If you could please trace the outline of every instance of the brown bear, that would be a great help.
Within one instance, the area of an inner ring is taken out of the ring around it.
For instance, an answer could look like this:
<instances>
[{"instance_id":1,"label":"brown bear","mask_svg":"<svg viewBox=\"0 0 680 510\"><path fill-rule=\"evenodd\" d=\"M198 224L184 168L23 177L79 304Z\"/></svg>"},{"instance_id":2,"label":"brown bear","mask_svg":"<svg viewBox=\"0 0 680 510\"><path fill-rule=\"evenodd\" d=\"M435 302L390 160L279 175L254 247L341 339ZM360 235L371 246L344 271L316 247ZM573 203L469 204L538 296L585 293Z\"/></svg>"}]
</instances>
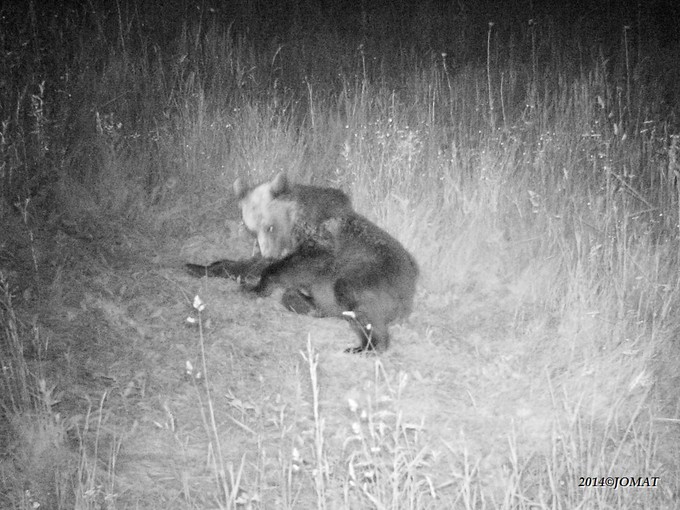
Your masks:
<instances>
[{"instance_id":1,"label":"brown bear","mask_svg":"<svg viewBox=\"0 0 680 510\"><path fill-rule=\"evenodd\" d=\"M286 288L282 302L287 309L301 313L315 312L319 316L335 316L349 319L360 340L360 346L348 349L348 352L363 352L367 350L386 350L389 345L389 325L399 319L406 318L411 313L419 271L416 261L396 239L361 215L351 212L324 222L304 240L299 240L296 250L261 269L258 284L246 287L257 295L268 295L275 286Z\"/></svg>"},{"instance_id":2,"label":"brown bear","mask_svg":"<svg viewBox=\"0 0 680 510\"><path fill-rule=\"evenodd\" d=\"M319 316L336 316L348 319L360 338L360 345L347 351L385 350L389 344L388 326L398 319L405 318L410 314L419 272L417 263L398 241L367 219L346 207L340 207L330 214L319 206L324 201L314 196L315 190L322 194L329 193L329 188L306 188L305 193L288 193L274 196L267 193L246 195L248 203L242 209L244 220L258 217L252 224L261 248L266 245L267 258L236 261L222 260L207 267L188 265L192 274L240 278L242 282L254 278L258 281L253 285L245 283L244 288L258 295L268 295L275 286L284 287L283 305L296 313L314 313ZM264 189L276 188L271 182ZM257 206L261 197L263 206ZM289 190L297 185L287 185Z\"/></svg>"}]
</instances>

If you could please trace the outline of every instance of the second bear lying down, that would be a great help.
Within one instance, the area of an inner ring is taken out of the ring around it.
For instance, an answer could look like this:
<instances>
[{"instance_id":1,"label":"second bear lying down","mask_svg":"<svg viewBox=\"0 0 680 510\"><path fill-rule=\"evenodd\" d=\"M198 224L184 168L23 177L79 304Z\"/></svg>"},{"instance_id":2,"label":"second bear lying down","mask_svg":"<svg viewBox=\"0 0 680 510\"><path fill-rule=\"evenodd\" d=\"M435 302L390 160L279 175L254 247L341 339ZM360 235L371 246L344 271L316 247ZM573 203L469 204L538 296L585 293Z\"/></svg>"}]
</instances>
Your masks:
<instances>
[{"instance_id":1,"label":"second bear lying down","mask_svg":"<svg viewBox=\"0 0 680 510\"><path fill-rule=\"evenodd\" d=\"M385 350L389 345L389 325L399 319L406 318L411 312L419 270L415 260L396 239L367 219L345 206L333 214L306 218L300 196L289 193L280 198L275 197L258 209L262 215L261 223L267 227L254 232L260 242L266 243L268 257L237 261L223 260L207 266L187 265L191 274L240 278L260 278L255 285L245 285L248 291L261 295L269 295L275 286L284 287L283 305L296 313L314 313L319 316L347 318L359 337L360 345L347 351ZM242 210L259 206L256 202L262 194L257 191L269 182L243 193L239 196Z\"/></svg>"}]
</instances>

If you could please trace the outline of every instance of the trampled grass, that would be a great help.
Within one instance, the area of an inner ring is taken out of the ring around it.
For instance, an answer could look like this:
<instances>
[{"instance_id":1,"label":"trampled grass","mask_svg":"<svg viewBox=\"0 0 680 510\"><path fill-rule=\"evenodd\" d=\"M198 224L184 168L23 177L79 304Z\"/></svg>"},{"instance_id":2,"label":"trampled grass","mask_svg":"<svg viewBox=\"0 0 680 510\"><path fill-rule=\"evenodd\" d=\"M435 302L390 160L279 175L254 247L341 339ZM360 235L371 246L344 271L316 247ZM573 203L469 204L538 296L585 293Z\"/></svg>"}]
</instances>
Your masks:
<instances>
[{"instance_id":1,"label":"trampled grass","mask_svg":"<svg viewBox=\"0 0 680 510\"><path fill-rule=\"evenodd\" d=\"M108 14L92 5L91 12L65 14L60 25L45 25L36 17L24 22L34 42L5 50L2 86L0 288L2 331L0 506L23 508L462 508L466 509L583 508L675 508L678 496L678 306L679 143L673 122L672 77L656 78L663 54L654 55L624 27L620 41L605 49L584 39L578 51L532 25L511 36L500 22L483 29L484 58L463 61L449 50L426 54L365 36L361 46L332 32L325 39L309 30L289 44L263 44L215 16L178 24L162 37L135 31L145 14L122 6ZM227 257L249 252L251 242L238 232L231 187L237 175L258 183L282 170L298 181L340 187L351 195L355 208L396 236L418 259L422 273L413 316L393 329L393 347L379 358L343 354L353 335L342 321L291 316L273 299L250 301L231 281L190 279L181 264L209 253ZM37 40L72 41L61 61L47 62ZM22 52L33 73L13 67L15 52Z\"/></svg>"}]
</instances>

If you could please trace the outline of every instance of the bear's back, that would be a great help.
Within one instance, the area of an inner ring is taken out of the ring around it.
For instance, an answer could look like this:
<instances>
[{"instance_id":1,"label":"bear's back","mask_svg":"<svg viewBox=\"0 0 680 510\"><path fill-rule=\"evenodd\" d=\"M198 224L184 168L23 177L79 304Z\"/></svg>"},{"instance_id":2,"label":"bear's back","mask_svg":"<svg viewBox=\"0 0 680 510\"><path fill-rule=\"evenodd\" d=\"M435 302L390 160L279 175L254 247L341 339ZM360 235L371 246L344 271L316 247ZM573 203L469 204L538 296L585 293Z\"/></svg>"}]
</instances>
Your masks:
<instances>
[{"instance_id":1,"label":"bear's back","mask_svg":"<svg viewBox=\"0 0 680 510\"><path fill-rule=\"evenodd\" d=\"M296 203L299 207L299 220L312 224L318 225L328 219L343 216L353 211L351 200L347 194L340 190L335 188L296 184L292 187L288 196L284 195L277 197L282 200L289 200Z\"/></svg>"}]
</instances>

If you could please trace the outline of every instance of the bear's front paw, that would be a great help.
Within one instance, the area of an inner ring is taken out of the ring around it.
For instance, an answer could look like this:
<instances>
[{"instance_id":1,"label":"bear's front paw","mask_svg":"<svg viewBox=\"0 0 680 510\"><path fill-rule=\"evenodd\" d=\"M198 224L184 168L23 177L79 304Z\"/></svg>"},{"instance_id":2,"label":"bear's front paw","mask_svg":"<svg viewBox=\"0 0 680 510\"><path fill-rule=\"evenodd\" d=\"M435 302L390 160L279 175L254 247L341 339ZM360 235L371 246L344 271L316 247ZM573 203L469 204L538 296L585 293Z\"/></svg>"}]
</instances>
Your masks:
<instances>
[{"instance_id":1,"label":"bear's front paw","mask_svg":"<svg viewBox=\"0 0 680 510\"><path fill-rule=\"evenodd\" d=\"M272 291L267 284L260 280L258 283L244 282L241 285L241 290L247 295L254 298L259 297L265 297L270 295Z\"/></svg>"},{"instance_id":2,"label":"bear's front paw","mask_svg":"<svg viewBox=\"0 0 680 510\"><path fill-rule=\"evenodd\" d=\"M375 349L371 345L367 346L360 346L345 348L344 353L365 355L376 354Z\"/></svg>"}]
</instances>

